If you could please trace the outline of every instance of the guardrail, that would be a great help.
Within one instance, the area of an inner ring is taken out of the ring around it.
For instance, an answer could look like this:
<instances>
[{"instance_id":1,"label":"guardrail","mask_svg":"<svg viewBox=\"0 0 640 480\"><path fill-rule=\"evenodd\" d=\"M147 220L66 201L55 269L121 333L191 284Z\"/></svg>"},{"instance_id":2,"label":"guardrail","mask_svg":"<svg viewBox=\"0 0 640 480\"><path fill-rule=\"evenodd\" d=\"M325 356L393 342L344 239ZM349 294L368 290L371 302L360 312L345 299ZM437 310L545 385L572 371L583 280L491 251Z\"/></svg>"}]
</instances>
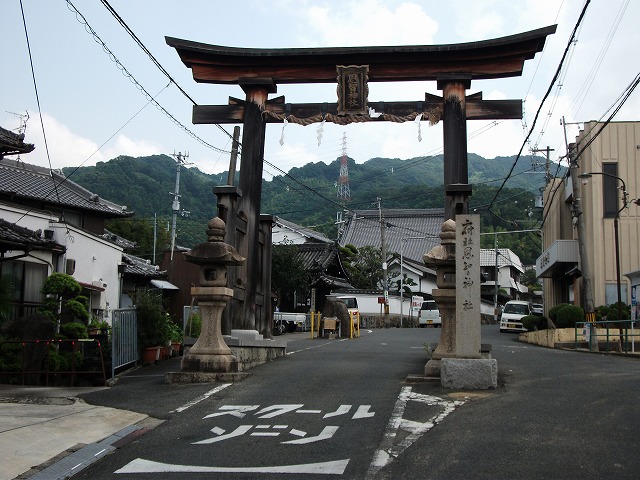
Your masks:
<instances>
[{"instance_id":1,"label":"guardrail","mask_svg":"<svg viewBox=\"0 0 640 480\"><path fill-rule=\"evenodd\" d=\"M107 382L102 347L100 341L96 339L76 339L52 340L36 340L6 341L0 342L0 350L5 350L6 346L15 345L21 349L20 368L0 370L0 376L13 376L10 381L21 377L21 384L25 386L27 378L35 378L40 385L44 377L44 386L49 386L50 380L69 380L70 386L74 387L78 375L100 375L104 386ZM99 356L99 370L82 370L81 367L85 360L86 345L90 343L96 343ZM66 357L70 362L69 369L57 369L56 365L60 366L52 354L59 354L61 347L71 347L65 353L72 353ZM78 354L83 354L82 359L78 359ZM31 353L31 358L26 354ZM32 364L33 368L29 368Z\"/></svg>"},{"instance_id":2,"label":"guardrail","mask_svg":"<svg viewBox=\"0 0 640 480\"><path fill-rule=\"evenodd\" d=\"M576 322L574 341L575 349L578 349L579 340L578 339L580 330L583 341L589 342L590 337L594 335L599 344L604 340L606 353L613 350L628 353L636 353L635 342L636 344L636 337L640 337L640 332L637 331L632 320L610 320L606 321L588 322ZM604 330L604 333L598 333L599 330Z\"/></svg>"}]
</instances>

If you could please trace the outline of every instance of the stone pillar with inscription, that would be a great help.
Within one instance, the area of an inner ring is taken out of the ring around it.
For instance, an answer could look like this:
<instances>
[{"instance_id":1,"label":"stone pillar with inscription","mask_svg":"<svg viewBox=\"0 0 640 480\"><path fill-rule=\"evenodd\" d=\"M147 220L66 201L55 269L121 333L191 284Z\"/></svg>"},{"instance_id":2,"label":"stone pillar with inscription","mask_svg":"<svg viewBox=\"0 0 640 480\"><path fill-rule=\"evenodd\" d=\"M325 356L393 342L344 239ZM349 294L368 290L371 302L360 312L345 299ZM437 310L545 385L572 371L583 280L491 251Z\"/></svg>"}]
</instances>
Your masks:
<instances>
[{"instance_id":1,"label":"stone pillar with inscription","mask_svg":"<svg viewBox=\"0 0 640 480\"><path fill-rule=\"evenodd\" d=\"M480 215L458 215L456 217L456 345L456 358L480 358L481 340L481 324L480 301L481 297L480 280Z\"/></svg>"},{"instance_id":2,"label":"stone pillar with inscription","mask_svg":"<svg viewBox=\"0 0 640 480\"><path fill-rule=\"evenodd\" d=\"M478 215L457 214L456 221L449 219L443 223L440 236L442 244L435 247L423 257L425 264L435 268L437 273L437 288L432 293L441 313L442 327L440 340L425 367L425 377L439 377L444 388L467 389L485 389L497 387L497 361L490 358L483 358L481 351L480 278L480 221Z\"/></svg>"}]
</instances>

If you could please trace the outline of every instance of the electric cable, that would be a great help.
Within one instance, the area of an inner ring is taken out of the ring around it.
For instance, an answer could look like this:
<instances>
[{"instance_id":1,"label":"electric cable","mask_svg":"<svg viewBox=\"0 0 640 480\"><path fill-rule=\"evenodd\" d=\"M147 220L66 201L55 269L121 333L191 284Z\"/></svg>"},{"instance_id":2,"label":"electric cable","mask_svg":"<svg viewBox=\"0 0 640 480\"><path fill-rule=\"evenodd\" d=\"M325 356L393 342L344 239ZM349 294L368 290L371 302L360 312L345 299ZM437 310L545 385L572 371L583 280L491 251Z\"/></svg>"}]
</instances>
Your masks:
<instances>
[{"instance_id":1,"label":"electric cable","mask_svg":"<svg viewBox=\"0 0 640 480\"><path fill-rule=\"evenodd\" d=\"M496 199L502 189L511 175L521 155L523 150L533 131L537 122L542 107L549 96L560 74L563 65L572 44L577 31L585 15L591 0L586 0L582 10L570 37L555 73L535 115L533 122L510 170L507 176L496 193L492 202ZM491 207L489 207L489 211L491 212Z\"/></svg>"}]
</instances>

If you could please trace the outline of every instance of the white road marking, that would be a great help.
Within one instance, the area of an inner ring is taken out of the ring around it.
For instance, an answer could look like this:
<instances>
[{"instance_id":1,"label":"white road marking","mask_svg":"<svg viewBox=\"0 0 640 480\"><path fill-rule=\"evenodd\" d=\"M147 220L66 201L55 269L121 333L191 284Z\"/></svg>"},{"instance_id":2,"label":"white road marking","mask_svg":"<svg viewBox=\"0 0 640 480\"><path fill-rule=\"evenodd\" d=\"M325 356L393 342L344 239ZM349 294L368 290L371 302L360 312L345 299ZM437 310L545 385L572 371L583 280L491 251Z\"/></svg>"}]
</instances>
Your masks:
<instances>
[{"instance_id":1,"label":"white road marking","mask_svg":"<svg viewBox=\"0 0 640 480\"><path fill-rule=\"evenodd\" d=\"M337 426L326 426L320 434L314 437L308 437L296 440L281 442L283 444L307 444L316 442L326 440L332 437L337 431L339 427Z\"/></svg>"},{"instance_id":2,"label":"white road marking","mask_svg":"<svg viewBox=\"0 0 640 480\"><path fill-rule=\"evenodd\" d=\"M369 467L366 478L371 479L375 478L378 471L390 463L425 433L430 430L458 407L464 404L464 401L448 401L438 397L413 393L411 387L403 387L398 397L387 426L383 439L380 444ZM437 406L442 407L441 411L425 422L418 422L403 418L408 401L413 401L431 406ZM409 433L399 443L395 443L399 429Z\"/></svg>"},{"instance_id":3,"label":"white road marking","mask_svg":"<svg viewBox=\"0 0 640 480\"><path fill-rule=\"evenodd\" d=\"M218 408L219 412L214 413L206 415L203 419L206 419L226 415L230 415L238 418L242 418L246 416L245 412L249 412L258 409L260 405L224 405Z\"/></svg>"},{"instance_id":4,"label":"white road marking","mask_svg":"<svg viewBox=\"0 0 640 480\"><path fill-rule=\"evenodd\" d=\"M283 404L281 405L274 405L266 407L259 411L254 414L262 419L271 418L291 412L301 408L305 404Z\"/></svg>"},{"instance_id":5,"label":"white road marking","mask_svg":"<svg viewBox=\"0 0 640 480\"><path fill-rule=\"evenodd\" d=\"M218 392L232 385L231 383L225 383L227 384L222 384L211 390L207 392L203 395L172 411L169 413L179 413L204 400Z\"/></svg>"},{"instance_id":6,"label":"white road marking","mask_svg":"<svg viewBox=\"0 0 640 480\"><path fill-rule=\"evenodd\" d=\"M372 405L360 405L352 418L353 419L369 418L374 416L376 412L368 412Z\"/></svg>"},{"instance_id":7,"label":"white road marking","mask_svg":"<svg viewBox=\"0 0 640 480\"><path fill-rule=\"evenodd\" d=\"M302 474L342 475L347 467L350 459L345 459L334 461L304 464L275 466L241 467L204 466L188 465L175 465L138 458L113 473L119 474L142 473L260 473L267 474L271 473Z\"/></svg>"},{"instance_id":8,"label":"white road marking","mask_svg":"<svg viewBox=\"0 0 640 480\"><path fill-rule=\"evenodd\" d=\"M291 355L304 351L322 347L326 346L331 344L333 342L328 342L308 347L302 349L289 352L286 352L285 355Z\"/></svg>"},{"instance_id":9,"label":"white road marking","mask_svg":"<svg viewBox=\"0 0 640 480\"><path fill-rule=\"evenodd\" d=\"M299 410L298 410L294 413L303 414L319 414L323 411L320 410L312 409L305 410L301 409Z\"/></svg>"},{"instance_id":10,"label":"white road marking","mask_svg":"<svg viewBox=\"0 0 640 480\"><path fill-rule=\"evenodd\" d=\"M353 405L342 405L334 412L328 413L323 416L323 418L328 418L345 414L349 412L352 406Z\"/></svg>"}]
</instances>

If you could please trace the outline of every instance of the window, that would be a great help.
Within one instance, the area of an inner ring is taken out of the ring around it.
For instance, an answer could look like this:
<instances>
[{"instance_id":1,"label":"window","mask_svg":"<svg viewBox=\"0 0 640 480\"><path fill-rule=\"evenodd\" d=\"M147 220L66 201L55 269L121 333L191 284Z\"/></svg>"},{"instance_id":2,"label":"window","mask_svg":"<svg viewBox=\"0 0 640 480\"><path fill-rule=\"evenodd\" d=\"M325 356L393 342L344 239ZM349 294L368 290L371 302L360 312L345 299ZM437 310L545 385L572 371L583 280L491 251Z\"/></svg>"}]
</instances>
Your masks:
<instances>
[{"instance_id":1,"label":"window","mask_svg":"<svg viewBox=\"0 0 640 480\"><path fill-rule=\"evenodd\" d=\"M1 269L2 277L10 281L12 286L12 291L11 300L15 302L36 303L42 303L44 299L41 289L47 275L48 270L46 265L27 262L12 261L0 263Z\"/></svg>"},{"instance_id":2,"label":"window","mask_svg":"<svg viewBox=\"0 0 640 480\"><path fill-rule=\"evenodd\" d=\"M619 181L615 177L617 177L617 163L603 163L603 173L608 174L603 176L603 200L604 218L614 218L617 214L618 210L619 194L618 186ZM609 175L613 175L614 177L608 176Z\"/></svg>"}]
</instances>

